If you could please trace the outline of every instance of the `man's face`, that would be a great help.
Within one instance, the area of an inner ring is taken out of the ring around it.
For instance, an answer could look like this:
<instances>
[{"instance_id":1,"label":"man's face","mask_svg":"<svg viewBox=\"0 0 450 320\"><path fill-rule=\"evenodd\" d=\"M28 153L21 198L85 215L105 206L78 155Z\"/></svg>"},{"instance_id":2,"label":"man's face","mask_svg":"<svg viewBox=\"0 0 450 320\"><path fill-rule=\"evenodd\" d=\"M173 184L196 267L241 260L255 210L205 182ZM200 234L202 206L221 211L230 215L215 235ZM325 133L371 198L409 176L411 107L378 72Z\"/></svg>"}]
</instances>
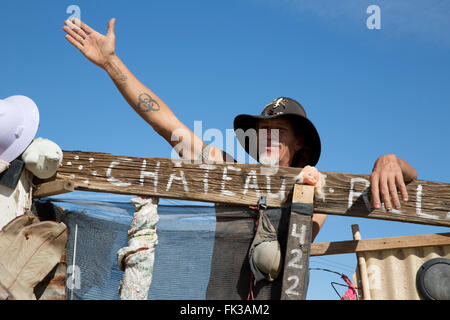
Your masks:
<instances>
[{"instance_id":1,"label":"man's face","mask_svg":"<svg viewBox=\"0 0 450 320\"><path fill-rule=\"evenodd\" d=\"M292 123L288 119L282 118L271 119L259 120L257 124L258 138L258 146L259 158L261 163L277 163L281 166L290 166L295 153L301 149L303 145L303 137L296 136ZM276 130L278 130L278 140L277 138Z\"/></svg>"}]
</instances>

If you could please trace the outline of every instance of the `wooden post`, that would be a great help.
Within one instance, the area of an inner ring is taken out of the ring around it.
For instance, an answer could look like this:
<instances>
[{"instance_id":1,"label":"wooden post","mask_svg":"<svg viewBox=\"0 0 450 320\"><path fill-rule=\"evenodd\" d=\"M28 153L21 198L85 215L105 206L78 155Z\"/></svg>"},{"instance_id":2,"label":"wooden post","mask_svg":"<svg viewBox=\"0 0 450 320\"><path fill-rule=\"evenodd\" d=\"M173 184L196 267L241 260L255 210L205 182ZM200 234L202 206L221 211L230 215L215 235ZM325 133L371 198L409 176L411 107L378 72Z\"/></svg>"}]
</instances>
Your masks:
<instances>
[{"instance_id":1,"label":"wooden post","mask_svg":"<svg viewBox=\"0 0 450 320\"><path fill-rule=\"evenodd\" d=\"M330 255L352 253L360 253L368 251L377 251L389 249L399 249L425 247L450 245L450 233L441 233L437 234L425 234L421 235L405 236L382 238L359 240L339 241L333 242L313 243L311 246L310 256L315 256Z\"/></svg>"},{"instance_id":2,"label":"wooden post","mask_svg":"<svg viewBox=\"0 0 450 320\"><path fill-rule=\"evenodd\" d=\"M363 296L363 300L371 300L371 297L368 277L366 263L365 259L362 253L357 253L358 265L358 267L360 275L362 291ZM351 226L354 240L361 240L361 234L360 236L359 226L356 224Z\"/></svg>"},{"instance_id":3,"label":"wooden post","mask_svg":"<svg viewBox=\"0 0 450 320\"><path fill-rule=\"evenodd\" d=\"M53 180L55 181L51 181L40 184L36 186L33 192L33 197L36 198L41 198L71 192L75 190L75 188L74 183L68 180Z\"/></svg>"},{"instance_id":4,"label":"wooden post","mask_svg":"<svg viewBox=\"0 0 450 320\"><path fill-rule=\"evenodd\" d=\"M294 187L293 197L289 222L289 231L287 241L283 281L282 286L282 291L281 300L305 300L309 281L309 257L312 235L312 218L313 210L314 190L314 186L300 185L296 184Z\"/></svg>"}]
</instances>

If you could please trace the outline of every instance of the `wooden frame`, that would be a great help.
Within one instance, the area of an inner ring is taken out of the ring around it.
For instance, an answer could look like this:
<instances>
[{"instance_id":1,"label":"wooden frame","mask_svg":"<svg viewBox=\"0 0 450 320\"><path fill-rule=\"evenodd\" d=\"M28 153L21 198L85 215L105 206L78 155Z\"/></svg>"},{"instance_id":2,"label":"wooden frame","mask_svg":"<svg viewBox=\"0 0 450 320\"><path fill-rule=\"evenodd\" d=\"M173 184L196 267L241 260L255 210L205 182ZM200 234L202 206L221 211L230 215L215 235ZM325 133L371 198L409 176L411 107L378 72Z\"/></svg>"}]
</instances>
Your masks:
<instances>
[{"instance_id":1,"label":"wooden frame","mask_svg":"<svg viewBox=\"0 0 450 320\"><path fill-rule=\"evenodd\" d=\"M74 151L64 151L64 163L53 178L45 181L37 181L38 185L33 194L34 198L39 198L77 190L136 195L247 206L256 205L261 195L265 195L268 207L279 207L292 202L285 260L281 299L292 300L305 299L309 277L309 256L360 252L396 248L407 245L412 247L441 244L449 244L450 234L441 234L380 239L361 240L358 236L358 231L353 225L354 241L346 241L311 244L312 224L312 213L319 213L442 226L450 226L450 184L418 180L408 184L407 189L411 201L402 204L402 209L388 212L383 208L375 210L370 207L370 183L369 176L344 173L322 172L326 181L322 198L314 198L314 187L295 184L295 179L302 168L276 167L261 165L226 163L194 163L179 159L127 157L101 153Z\"/></svg>"},{"instance_id":2,"label":"wooden frame","mask_svg":"<svg viewBox=\"0 0 450 320\"><path fill-rule=\"evenodd\" d=\"M302 168L272 167L262 165L240 164L193 163L175 159L126 157L108 154L76 151L64 151L64 161L53 180L64 180L72 182L75 190L150 196L165 198L222 203L234 205L256 205L261 195L266 195L268 207L279 207L291 201L295 178ZM327 172L322 172L325 176L324 199L314 198L314 213L338 215L443 226L450 226L450 184L417 180L407 186L410 200L402 205L401 209L388 212L382 208L377 210L370 208L370 183L368 175L361 175ZM45 193L35 193L35 197L42 197ZM61 188L61 192L66 192L66 188Z\"/></svg>"},{"instance_id":3,"label":"wooden frame","mask_svg":"<svg viewBox=\"0 0 450 320\"><path fill-rule=\"evenodd\" d=\"M380 238L357 240L329 242L317 243L313 243L311 246L311 251L310 256L317 256L341 254L356 253L370 251L376 251L390 249L399 249L421 247L445 245L450 245L450 233L441 233L437 234L430 234L407 236Z\"/></svg>"}]
</instances>

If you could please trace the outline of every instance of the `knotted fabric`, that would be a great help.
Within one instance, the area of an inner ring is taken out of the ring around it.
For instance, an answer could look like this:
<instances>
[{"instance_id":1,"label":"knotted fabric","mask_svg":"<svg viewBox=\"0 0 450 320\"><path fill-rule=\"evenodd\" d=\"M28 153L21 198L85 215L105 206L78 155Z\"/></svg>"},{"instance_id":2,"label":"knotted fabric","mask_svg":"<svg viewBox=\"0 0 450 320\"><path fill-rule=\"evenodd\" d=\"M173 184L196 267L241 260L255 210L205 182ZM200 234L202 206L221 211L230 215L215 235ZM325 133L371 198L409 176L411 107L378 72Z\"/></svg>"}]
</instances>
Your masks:
<instances>
[{"instance_id":1,"label":"knotted fabric","mask_svg":"<svg viewBox=\"0 0 450 320\"><path fill-rule=\"evenodd\" d=\"M156 227L159 217L157 212L158 198L152 197L135 197L131 201L135 208L135 212L130 226L128 232L128 246L118 250L117 254L118 266L125 273L119 287L119 293L122 300L147 300L148 292L152 279L155 247L158 242L158 238L156 232Z\"/></svg>"}]
</instances>

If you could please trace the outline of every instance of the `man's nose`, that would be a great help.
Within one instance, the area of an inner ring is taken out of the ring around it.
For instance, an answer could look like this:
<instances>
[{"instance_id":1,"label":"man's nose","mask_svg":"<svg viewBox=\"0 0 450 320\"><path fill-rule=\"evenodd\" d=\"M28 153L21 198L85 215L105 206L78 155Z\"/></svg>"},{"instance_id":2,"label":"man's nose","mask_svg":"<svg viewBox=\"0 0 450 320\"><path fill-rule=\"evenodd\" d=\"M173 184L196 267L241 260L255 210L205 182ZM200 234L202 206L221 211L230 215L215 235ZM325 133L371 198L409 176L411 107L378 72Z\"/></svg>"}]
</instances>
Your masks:
<instances>
[{"instance_id":1,"label":"man's nose","mask_svg":"<svg viewBox=\"0 0 450 320\"><path fill-rule=\"evenodd\" d=\"M268 144L278 144L279 142L279 130L277 129L270 129L272 130L268 130L267 133L266 139Z\"/></svg>"},{"instance_id":2,"label":"man's nose","mask_svg":"<svg viewBox=\"0 0 450 320\"><path fill-rule=\"evenodd\" d=\"M279 136L279 129L269 129L267 133L268 137L268 139L270 139L277 140Z\"/></svg>"}]
</instances>

